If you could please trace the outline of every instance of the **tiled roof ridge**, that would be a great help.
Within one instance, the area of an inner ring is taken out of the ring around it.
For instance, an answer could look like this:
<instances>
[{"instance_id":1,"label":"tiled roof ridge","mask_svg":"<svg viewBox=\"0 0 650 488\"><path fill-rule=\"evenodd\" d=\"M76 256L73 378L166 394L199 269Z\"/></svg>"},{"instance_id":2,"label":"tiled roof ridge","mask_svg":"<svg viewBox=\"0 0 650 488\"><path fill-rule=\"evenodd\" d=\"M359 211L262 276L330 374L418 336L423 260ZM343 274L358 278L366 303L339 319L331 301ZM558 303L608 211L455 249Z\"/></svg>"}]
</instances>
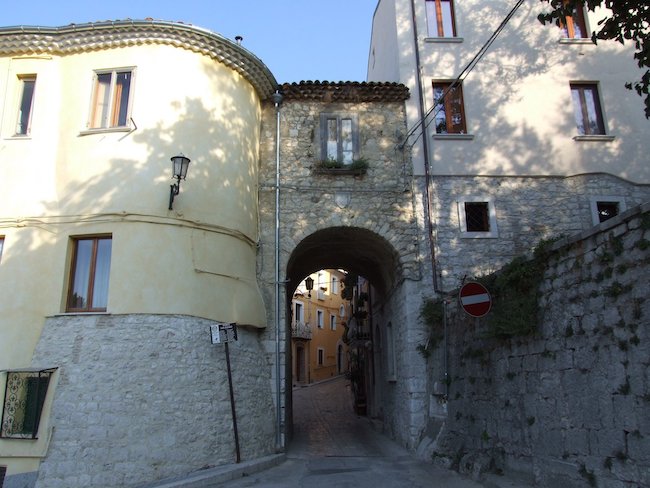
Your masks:
<instances>
[{"instance_id":1,"label":"tiled roof ridge","mask_svg":"<svg viewBox=\"0 0 650 488\"><path fill-rule=\"evenodd\" d=\"M0 27L0 55L58 54L62 55L121 47L149 44L161 44L175 46L208 56L236 71L252 84L262 99L268 98L277 88L277 82L273 75L263 62L247 49L217 33L185 23L155 20L148 18L144 20L121 20L69 25L60 27L20 26Z\"/></svg>"},{"instance_id":2,"label":"tiled roof ridge","mask_svg":"<svg viewBox=\"0 0 650 488\"><path fill-rule=\"evenodd\" d=\"M326 81L309 81L304 81L281 84L280 89L284 98L288 100L303 100L329 102L379 102L404 101L410 97L408 88L403 84L395 82L369 82L347 81L332 82Z\"/></svg>"}]
</instances>

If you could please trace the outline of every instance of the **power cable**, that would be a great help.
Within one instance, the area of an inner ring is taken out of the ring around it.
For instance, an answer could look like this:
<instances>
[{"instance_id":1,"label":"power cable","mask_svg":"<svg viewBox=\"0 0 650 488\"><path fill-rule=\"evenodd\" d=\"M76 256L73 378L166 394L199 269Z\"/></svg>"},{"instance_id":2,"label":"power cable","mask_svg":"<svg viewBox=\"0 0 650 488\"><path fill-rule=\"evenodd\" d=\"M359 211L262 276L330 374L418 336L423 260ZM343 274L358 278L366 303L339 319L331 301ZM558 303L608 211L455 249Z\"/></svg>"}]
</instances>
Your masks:
<instances>
[{"instance_id":1,"label":"power cable","mask_svg":"<svg viewBox=\"0 0 650 488\"><path fill-rule=\"evenodd\" d=\"M449 93L461 84L464 79L468 76L482 58L487 52L498 36L504 29L521 5L523 4L524 0L518 0L517 2L500 24L467 65L463 69L459 75L447 86L438 99L434 101L434 105L427 112L407 133L404 140L399 148L405 147L408 140L422 124L426 128L430 125L431 121L427 122L427 118L435 111L434 116L431 120L435 120L435 115L437 115L441 109L445 98ZM422 131L420 133L410 146L414 145L422 135Z\"/></svg>"}]
</instances>

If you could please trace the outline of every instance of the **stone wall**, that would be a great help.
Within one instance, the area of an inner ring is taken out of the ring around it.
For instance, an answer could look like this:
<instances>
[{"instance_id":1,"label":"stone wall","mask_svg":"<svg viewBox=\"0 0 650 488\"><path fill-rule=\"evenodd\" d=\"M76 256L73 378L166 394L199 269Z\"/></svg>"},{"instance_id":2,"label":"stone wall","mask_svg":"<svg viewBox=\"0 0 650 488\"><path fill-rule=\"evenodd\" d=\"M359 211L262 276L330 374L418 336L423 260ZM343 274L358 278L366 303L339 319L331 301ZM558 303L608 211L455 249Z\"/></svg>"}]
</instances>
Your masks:
<instances>
[{"instance_id":1,"label":"stone wall","mask_svg":"<svg viewBox=\"0 0 650 488\"><path fill-rule=\"evenodd\" d=\"M591 198L597 197L606 200L612 197L620 197L628 209L650 200L650 185L635 184L609 174L594 173L571 176L505 177L475 176L435 176L432 182L436 248L436 255L442 290L452 290L459 286L464 276L475 276L495 271L516 256L530 251L540 240L563 235L573 235L589 229L593 226L590 204ZM491 199L495 210L498 236L494 238L469 238L461 236L458 200L469 196Z\"/></svg>"},{"instance_id":2,"label":"stone wall","mask_svg":"<svg viewBox=\"0 0 650 488\"><path fill-rule=\"evenodd\" d=\"M347 269L350 263L359 274L369 279L378 278L372 285L382 289L381 312L377 312L377 322L382 329L391 321L396 331L397 349L425 335L418 317L422 294L412 292L431 288L430 274L425 267L428 251L419 208L419 189L411 176L409 151L399 147L406 131L404 109L404 86L393 84L340 83L336 84L303 82L283 87L285 97L280 106L280 280L281 284L280 339L280 360L283 366L291 363L288 354L288 319L285 304L286 297L306 274L319 268L292 266L296 261ZM422 404L426 402L426 387L424 379L415 382L401 378L411 377L423 370L414 347L403 347L407 353L396 352L399 382L389 382L381 376L386 369L381 356L376 356L376 390L369 414L384 418L394 436L405 445L413 445L421 428ZM266 105L263 111L260 178L260 219L261 237L258 255L258 269L262 291L267 305L269 327L264 332L265 346L270 358L275 356L274 256L276 151L277 112L272 105ZM369 164L364 175L321 173L315 170L321 159L320 113L350 114L358 120L358 152ZM284 377L281 372L281 399L284 427L290 424L291 404ZM271 386L276 389L275 367Z\"/></svg>"},{"instance_id":3,"label":"stone wall","mask_svg":"<svg viewBox=\"0 0 650 488\"><path fill-rule=\"evenodd\" d=\"M53 431L48 455L41 464L37 488L98 488L125 487L190 472L204 467L235 462L235 452L224 345L211 345L209 330L212 321L188 316L140 315L83 315L48 317L33 359L33 365L59 367L51 421ZM260 344L257 331L239 329L239 341L229 343L242 460L256 458L273 452L273 407L269 390L269 368Z\"/></svg>"},{"instance_id":4,"label":"stone wall","mask_svg":"<svg viewBox=\"0 0 650 488\"><path fill-rule=\"evenodd\" d=\"M472 319L463 314L453 300L449 325L449 370L448 417L442 434L437 440L434 458L444 458L460 470L477 474L487 468L512 469L529 473L541 487L600 486L618 488L650 485L650 360L650 273L650 204L630 210L575 237L555 243L540 289L540 314L536 334L508 339L489 338L489 319ZM440 379L439 371L431 371L430 383ZM431 401L443 401L442 397L433 395Z\"/></svg>"}]
</instances>

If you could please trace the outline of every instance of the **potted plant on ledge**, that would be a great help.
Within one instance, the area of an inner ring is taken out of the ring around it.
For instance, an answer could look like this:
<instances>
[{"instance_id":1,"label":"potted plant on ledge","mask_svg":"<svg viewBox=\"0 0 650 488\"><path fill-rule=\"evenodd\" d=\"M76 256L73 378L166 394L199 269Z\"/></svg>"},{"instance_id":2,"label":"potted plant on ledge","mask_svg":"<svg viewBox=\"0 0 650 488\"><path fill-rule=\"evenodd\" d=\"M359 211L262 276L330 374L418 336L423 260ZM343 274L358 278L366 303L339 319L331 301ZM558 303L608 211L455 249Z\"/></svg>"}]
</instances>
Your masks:
<instances>
[{"instance_id":1,"label":"potted plant on ledge","mask_svg":"<svg viewBox=\"0 0 650 488\"><path fill-rule=\"evenodd\" d=\"M359 158L352 161L352 163L346 164L342 162L330 159L331 160L322 160L317 162L312 168L312 172L316 174L328 174L351 175L359 176L365 174L369 165L365 158Z\"/></svg>"}]
</instances>

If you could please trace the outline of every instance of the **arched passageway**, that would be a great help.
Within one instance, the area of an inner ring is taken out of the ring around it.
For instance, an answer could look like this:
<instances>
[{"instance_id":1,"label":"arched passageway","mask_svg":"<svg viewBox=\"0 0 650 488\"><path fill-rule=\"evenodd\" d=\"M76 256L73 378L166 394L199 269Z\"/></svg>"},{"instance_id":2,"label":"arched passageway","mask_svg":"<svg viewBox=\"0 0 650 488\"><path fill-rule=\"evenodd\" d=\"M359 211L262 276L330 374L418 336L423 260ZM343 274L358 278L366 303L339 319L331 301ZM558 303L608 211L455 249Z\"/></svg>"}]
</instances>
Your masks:
<instances>
[{"instance_id":1,"label":"arched passageway","mask_svg":"<svg viewBox=\"0 0 650 488\"><path fill-rule=\"evenodd\" d=\"M400 277L399 255L387 241L375 233L366 229L350 227L331 227L316 232L303 239L291 253L287 266L287 295L286 299L287 313L287 330L292 331L292 321L296 320L295 313L302 313L302 306L297 307L292 301L297 286L307 276L322 269L342 269L351 274L362 277L367 289L362 295L366 303L363 319L358 315L350 315L340 330L349 346L348 351L349 357L344 360L340 346L333 352L336 368L332 372L338 374L345 372L351 378L355 409L359 415L382 409L373 400L376 396L373 390L377 371L386 370L381 364L381 345L373 343L372 309L383 308L381 303ZM292 377L291 364L299 370L293 372L293 377L299 384L312 381L304 376L305 352L304 336L297 340L288 333L289 341L296 340L295 348L288 344L286 351L297 356L287 359L286 379ZM291 438L293 413L292 390L287 383L286 398L288 433ZM351 309L358 310L356 304ZM346 370L341 370L345 362Z\"/></svg>"}]
</instances>

